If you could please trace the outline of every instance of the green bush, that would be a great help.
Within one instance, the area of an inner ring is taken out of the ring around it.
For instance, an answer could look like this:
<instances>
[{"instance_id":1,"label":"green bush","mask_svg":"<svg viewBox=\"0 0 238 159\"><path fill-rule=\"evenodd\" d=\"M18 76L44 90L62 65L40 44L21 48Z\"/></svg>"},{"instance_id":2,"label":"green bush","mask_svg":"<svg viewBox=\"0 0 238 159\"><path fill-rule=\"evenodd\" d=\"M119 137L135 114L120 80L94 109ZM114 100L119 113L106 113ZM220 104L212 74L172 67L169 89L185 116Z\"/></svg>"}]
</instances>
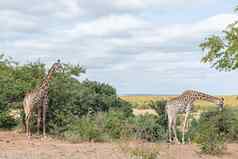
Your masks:
<instances>
[{"instance_id":1,"label":"green bush","mask_svg":"<svg viewBox=\"0 0 238 159\"><path fill-rule=\"evenodd\" d=\"M223 153L225 149L224 138L220 136L217 135L217 136L214 134L210 134L211 136L206 139L206 141L201 143L200 146L201 152L204 153L214 155L218 155Z\"/></svg>"},{"instance_id":2,"label":"green bush","mask_svg":"<svg viewBox=\"0 0 238 159\"><path fill-rule=\"evenodd\" d=\"M159 118L157 116L148 114L143 116L127 116L127 113L121 111L117 111L113 110L106 113L100 113L100 114L96 116L97 125L101 125L101 126L104 131L104 136L105 134L112 139L124 139L133 138L145 140L150 141L160 141L166 139L166 129L161 126Z\"/></svg>"},{"instance_id":3,"label":"green bush","mask_svg":"<svg viewBox=\"0 0 238 159\"><path fill-rule=\"evenodd\" d=\"M133 118L131 122L134 124L133 133L134 136L138 139L143 139L148 141L152 141L152 142L165 140L167 137L166 129L163 126L160 122L160 118L158 118L158 116L148 114L141 116L137 116Z\"/></svg>"},{"instance_id":4,"label":"green bush","mask_svg":"<svg viewBox=\"0 0 238 159\"><path fill-rule=\"evenodd\" d=\"M10 114L6 112L2 112L1 114L0 112L0 128L9 129L10 129L16 126L17 125L17 121L9 115Z\"/></svg>"},{"instance_id":5,"label":"green bush","mask_svg":"<svg viewBox=\"0 0 238 159\"><path fill-rule=\"evenodd\" d=\"M238 109L236 108L229 108L231 109L226 109L224 110L222 115L223 117L222 124L225 126L223 126L225 137L227 141L233 141L231 142L238 141Z\"/></svg>"},{"instance_id":6,"label":"green bush","mask_svg":"<svg viewBox=\"0 0 238 159\"><path fill-rule=\"evenodd\" d=\"M218 154L223 152L225 145L224 145L226 141L237 141L238 125L238 118L237 116L238 112L237 110L229 109L225 109L222 111L210 111L202 113L199 120L194 122L190 128L189 133L191 136L193 141L199 144L201 148L202 152L212 154Z\"/></svg>"},{"instance_id":7,"label":"green bush","mask_svg":"<svg viewBox=\"0 0 238 159\"><path fill-rule=\"evenodd\" d=\"M71 141L77 142L82 141L92 141L90 140L97 141L103 141L117 139L130 136L129 130L126 128L127 124L127 117L125 113L121 111L117 111L113 110L112 111L106 112L99 112L96 114L90 114L79 119L71 123L70 125L65 132L64 135L65 138Z\"/></svg>"},{"instance_id":8,"label":"green bush","mask_svg":"<svg viewBox=\"0 0 238 159\"><path fill-rule=\"evenodd\" d=\"M94 115L98 112L107 112L111 109L122 110L126 112L128 116L133 113L129 103L122 100L117 96L115 90L110 85L102 84L97 82L85 81L81 83L77 80L70 78L65 77L62 75L58 75L51 84L50 91L49 95L50 95L49 105L48 120L48 129L52 132L57 134L65 131L67 127L64 126L70 124L73 120L77 120L79 118L88 114Z\"/></svg>"},{"instance_id":9,"label":"green bush","mask_svg":"<svg viewBox=\"0 0 238 159\"><path fill-rule=\"evenodd\" d=\"M158 117L154 115L136 116L132 116L134 115L128 117L125 112L112 110L108 112L100 112L96 114L85 116L71 123L67 130L66 130L64 134L65 138L72 141L77 142L84 140L91 141L89 140L100 141L104 141L118 139L140 139L150 141L160 141L165 140L167 135L165 129L160 125Z\"/></svg>"},{"instance_id":10,"label":"green bush","mask_svg":"<svg viewBox=\"0 0 238 159\"><path fill-rule=\"evenodd\" d=\"M160 125L166 129L167 129L168 125L168 120L166 110L166 105L167 101L151 101L149 104L150 108L154 109L157 112L160 124Z\"/></svg>"},{"instance_id":11,"label":"green bush","mask_svg":"<svg viewBox=\"0 0 238 159\"><path fill-rule=\"evenodd\" d=\"M127 127L127 117L125 113L121 111L112 111L107 113L106 114L105 112L103 122L104 130L112 139L116 139L123 138L131 136L130 135L129 131Z\"/></svg>"},{"instance_id":12,"label":"green bush","mask_svg":"<svg viewBox=\"0 0 238 159\"><path fill-rule=\"evenodd\" d=\"M82 141L101 141L102 139L103 130L97 125L95 119L87 116L82 117L82 118L75 121L69 126L68 130L64 132L64 137L70 141L76 143Z\"/></svg>"}]
</instances>

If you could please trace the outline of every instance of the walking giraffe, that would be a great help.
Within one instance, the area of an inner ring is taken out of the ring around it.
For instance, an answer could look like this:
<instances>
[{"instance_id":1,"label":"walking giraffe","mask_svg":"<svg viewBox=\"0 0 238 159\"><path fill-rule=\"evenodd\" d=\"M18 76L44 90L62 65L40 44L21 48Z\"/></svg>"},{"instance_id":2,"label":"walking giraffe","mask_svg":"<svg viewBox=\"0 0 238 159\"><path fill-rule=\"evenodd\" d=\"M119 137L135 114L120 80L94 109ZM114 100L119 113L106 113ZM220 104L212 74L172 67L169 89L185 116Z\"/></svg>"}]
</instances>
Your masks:
<instances>
[{"instance_id":1,"label":"walking giraffe","mask_svg":"<svg viewBox=\"0 0 238 159\"><path fill-rule=\"evenodd\" d=\"M53 64L48 73L40 85L30 92L28 92L25 96L23 103L23 105L25 116L25 122L26 134L29 138L31 136L30 123L34 109L36 108L38 113L37 116L37 133L39 134L41 122L41 119L44 119L42 120L43 130L43 135L45 138L45 131L46 124L45 126L46 115L48 107L48 94L49 82L52 78L53 75L57 70L62 69L62 65L60 64L60 60L57 61L57 62Z\"/></svg>"},{"instance_id":2,"label":"walking giraffe","mask_svg":"<svg viewBox=\"0 0 238 159\"><path fill-rule=\"evenodd\" d=\"M172 142L171 130L171 128L175 137L175 142L180 143L177 137L176 128L176 121L177 113L186 113L183 125L182 134L182 142L184 145L184 139L185 129L187 122L188 116L192 109L193 105L193 103L197 100L202 100L210 102L215 104L218 105L220 110L222 110L224 105L224 98L220 98L216 97L197 91L192 90L188 90L184 92L179 96L168 101L166 105L166 110L168 117L168 124L169 142Z\"/></svg>"}]
</instances>

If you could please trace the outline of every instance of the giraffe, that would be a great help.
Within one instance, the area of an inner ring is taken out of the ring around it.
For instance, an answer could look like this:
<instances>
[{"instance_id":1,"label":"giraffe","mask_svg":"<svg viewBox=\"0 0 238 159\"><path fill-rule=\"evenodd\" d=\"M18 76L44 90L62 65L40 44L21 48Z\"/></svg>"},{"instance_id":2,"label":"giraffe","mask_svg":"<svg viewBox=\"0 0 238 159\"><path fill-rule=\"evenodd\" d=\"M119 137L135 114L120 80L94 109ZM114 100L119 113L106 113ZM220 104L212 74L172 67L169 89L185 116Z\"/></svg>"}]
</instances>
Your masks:
<instances>
[{"instance_id":1,"label":"giraffe","mask_svg":"<svg viewBox=\"0 0 238 159\"><path fill-rule=\"evenodd\" d=\"M41 84L37 87L31 91L27 93L26 94L23 101L23 105L25 116L24 125L26 130L26 134L28 138L31 136L30 125L30 123L34 109L37 109L37 133L39 134L41 124L41 120L42 120L43 130L43 136L46 137L46 129L45 131L46 124L45 126L46 115L48 107L48 94L49 82L52 78L53 75L57 70L62 69L62 66L59 59L56 63L54 63L48 72Z\"/></svg>"},{"instance_id":2,"label":"giraffe","mask_svg":"<svg viewBox=\"0 0 238 159\"><path fill-rule=\"evenodd\" d=\"M189 90L185 91L179 96L168 101L166 105L166 110L168 117L168 125L169 141L171 144L172 140L172 135L171 128L172 130L175 138L175 142L178 143L180 143L177 137L176 128L176 121L177 113L185 113L185 117L183 125L182 134L182 142L184 145L184 139L185 129L187 124L187 120L190 112L191 112L193 105L193 103L197 100L202 100L210 102L215 104L219 106L219 110L221 111L223 109L224 105L224 98L220 98L209 95L198 91L192 90Z\"/></svg>"}]
</instances>

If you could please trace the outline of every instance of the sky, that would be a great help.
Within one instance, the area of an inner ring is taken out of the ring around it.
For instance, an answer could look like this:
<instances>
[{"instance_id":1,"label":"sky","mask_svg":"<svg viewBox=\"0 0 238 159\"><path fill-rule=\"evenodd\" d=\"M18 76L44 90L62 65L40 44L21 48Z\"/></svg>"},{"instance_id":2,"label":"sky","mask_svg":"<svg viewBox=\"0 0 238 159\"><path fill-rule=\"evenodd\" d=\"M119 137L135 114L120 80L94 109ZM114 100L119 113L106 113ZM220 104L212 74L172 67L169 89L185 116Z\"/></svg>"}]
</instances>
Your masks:
<instances>
[{"instance_id":1,"label":"sky","mask_svg":"<svg viewBox=\"0 0 238 159\"><path fill-rule=\"evenodd\" d=\"M220 94L225 95L238 94L238 87L237 83L238 75L238 71L228 72L220 72L212 68L207 64L203 64L199 61L205 53L197 46L207 37L214 34L220 34L225 29L227 25L238 19L238 13L234 13L234 8L238 4L236 0L142 0L56 0L52 1L46 0L33 0L29 1L9 0L5 1L1 0L0 5L0 52L8 56L21 63L27 63L39 60L44 63L50 65L59 59L65 63L81 64L86 70L86 73L81 76L80 80L87 79L107 83L115 87L119 95L134 94L178 94L187 89L193 89L203 91L212 94Z\"/></svg>"}]
</instances>

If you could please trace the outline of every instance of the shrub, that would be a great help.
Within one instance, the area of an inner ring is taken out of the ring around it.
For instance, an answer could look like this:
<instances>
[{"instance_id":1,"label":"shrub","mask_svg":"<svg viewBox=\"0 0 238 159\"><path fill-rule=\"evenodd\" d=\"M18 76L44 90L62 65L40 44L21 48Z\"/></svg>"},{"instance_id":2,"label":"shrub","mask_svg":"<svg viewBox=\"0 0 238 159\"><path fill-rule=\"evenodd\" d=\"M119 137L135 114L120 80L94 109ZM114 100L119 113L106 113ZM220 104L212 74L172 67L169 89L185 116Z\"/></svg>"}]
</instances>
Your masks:
<instances>
[{"instance_id":1,"label":"shrub","mask_svg":"<svg viewBox=\"0 0 238 159\"><path fill-rule=\"evenodd\" d=\"M224 126L223 127L226 140L234 142L234 141L238 141L238 109L234 108L229 108L231 109L226 109L224 110L222 115L223 119L222 121Z\"/></svg>"},{"instance_id":2,"label":"shrub","mask_svg":"<svg viewBox=\"0 0 238 159\"><path fill-rule=\"evenodd\" d=\"M206 141L200 144L200 148L202 153L204 153L214 155L218 155L224 152L225 148L224 142L224 138L220 136L215 136L214 134L210 134L211 136L206 139Z\"/></svg>"},{"instance_id":3,"label":"shrub","mask_svg":"<svg viewBox=\"0 0 238 159\"><path fill-rule=\"evenodd\" d=\"M78 80L63 76L64 75L59 75L52 81L49 94L50 95L49 106L49 110L47 115L48 121L48 129L51 131L49 132L58 134L63 132L67 129L66 125L70 124L71 122L80 118L88 114L97 114L97 112L107 112L111 109L122 110L126 112L128 116L133 113L129 103L124 101L117 97L114 88L108 85L95 82L87 81L80 83Z\"/></svg>"},{"instance_id":4,"label":"shrub","mask_svg":"<svg viewBox=\"0 0 238 159\"><path fill-rule=\"evenodd\" d=\"M115 139L126 138L130 136L129 129L127 129L127 117L125 113L121 111L117 111L113 110L112 111L106 112L99 112L96 114L90 114L79 119L71 123L66 132L64 133L64 137L69 140L74 142L85 141L103 141Z\"/></svg>"},{"instance_id":5,"label":"shrub","mask_svg":"<svg viewBox=\"0 0 238 159\"><path fill-rule=\"evenodd\" d=\"M126 126L127 121L127 117L125 113L121 111L111 111L107 113L104 113L103 122L104 132L105 132L113 139L117 139L125 137L129 137L130 135L129 131Z\"/></svg>"},{"instance_id":6,"label":"shrub","mask_svg":"<svg viewBox=\"0 0 238 159\"><path fill-rule=\"evenodd\" d=\"M224 137L223 133L220 132L219 125L218 126L215 122L214 124L214 120L207 120L203 118L209 117L206 119L210 119L212 117L210 116L203 116L205 115L204 113L201 117L199 124L198 124L196 129L194 129L194 133L193 140L200 145L201 152L214 155L222 153L224 149Z\"/></svg>"},{"instance_id":7,"label":"shrub","mask_svg":"<svg viewBox=\"0 0 238 159\"><path fill-rule=\"evenodd\" d=\"M156 141L160 141L166 139L167 135L166 133L166 129L162 126L160 122L160 118L158 118L158 116L146 114L146 115L141 116L137 116L132 119L132 123L134 124L133 132L135 137L138 139L143 139L149 141L155 142Z\"/></svg>"},{"instance_id":8,"label":"shrub","mask_svg":"<svg viewBox=\"0 0 238 159\"><path fill-rule=\"evenodd\" d=\"M210 111L202 113L199 120L193 124L192 125L189 132L192 137L193 141L199 144L201 148L202 152L212 154L218 154L223 152L225 145L224 146L225 141L233 140L231 141L238 140L237 136L238 124L237 111L235 111L231 109L225 109L222 111Z\"/></svg>"},{"instance_id":9,"label":"shrub","mask_svg":"<svg viewBox=\"0 0 238 159\"><path fill-rule=\"evenodd\" d=\"M0 115L0 128L10 129L16 126L17 125L17 121L6 112L1 112Z\"/></svg>"},{"instance_id":10,"label":"shrub","mask_svg":"<svg viewBox=\"0 0 238 159\"><path fill-rule=\"evenodd\" d=\"M86 116L85 116L80 119L75 121L69 126L68 130L64 132L64 137L70 141L76 143L82 141L100 141L102 140L101 136L103 131L102 131L100 127L97 126L96 122L93 118Z\"/></svg>"},{"instance_id":11,"label":"shrub","mask_svg":"<svg viewBox=\"0 0 238 159\"><path fill-rule=\"evenodd\" d=\"M129 118L125 112L112 110L108 112L99 112L99 113L86 116L72 122L65 132L64 137L69 140L74 142L78 142L83 140L90 141L90 140L97 141L103 141L117 139L128 139L133 138L145 140L150 141L161 141L166 139L166 130L160 125L158 117L154 115L136 116L129 116Z\"/></svg>"},{"instance_id":12,"label":"shrub","mask_svg":"<svg viewBox=\"0 0 238 159\"><path fill-rule=\"evenodd\" d=\"M149 104L150 108L154 109L157 112L160 124L160 125L166 129L167 129L168 124L168 120L166 110L166 105L167 101L151 101Z\"/></svg>"}]
</instances>

